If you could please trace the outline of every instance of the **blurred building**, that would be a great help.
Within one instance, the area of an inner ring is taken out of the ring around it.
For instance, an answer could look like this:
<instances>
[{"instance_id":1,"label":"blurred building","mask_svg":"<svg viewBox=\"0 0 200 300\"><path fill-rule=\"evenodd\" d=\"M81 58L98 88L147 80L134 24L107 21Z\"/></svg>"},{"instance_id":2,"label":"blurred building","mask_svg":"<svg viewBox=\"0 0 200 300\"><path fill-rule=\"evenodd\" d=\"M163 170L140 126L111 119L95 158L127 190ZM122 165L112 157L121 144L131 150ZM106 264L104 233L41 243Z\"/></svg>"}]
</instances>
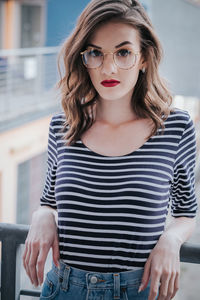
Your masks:
<instances>
[{"instance_id":1,"label":"blurred building","mask_svg":"<svg viewBox=\"0 0 200 300\"><path fill-rule=\"evenodd\" d=\"M1 48L6 49L16 48L37 47L43 46L45 43L45 34L46 12L46 0L1 0L0 3L1 29L1 33L0 44Z\"/></svg>"},{"instance_id":2,"label":"blurred building","mask_svg":"<svg viewBox=\"0 0 200 300\"><path fill-rule=\"evenodd\" d=\"M60 111L60 100L54 87L58 79L57 68L57 55L60 44L67 35L74 25L75 20L87 2L82 0L74 2L62 0L48 0L0 0L0 146L0 222L29 223L32 212L39 206L39 200L43 187L46 169L46 153L49 123L52 114Z\"/></svg>"}]
</instances>

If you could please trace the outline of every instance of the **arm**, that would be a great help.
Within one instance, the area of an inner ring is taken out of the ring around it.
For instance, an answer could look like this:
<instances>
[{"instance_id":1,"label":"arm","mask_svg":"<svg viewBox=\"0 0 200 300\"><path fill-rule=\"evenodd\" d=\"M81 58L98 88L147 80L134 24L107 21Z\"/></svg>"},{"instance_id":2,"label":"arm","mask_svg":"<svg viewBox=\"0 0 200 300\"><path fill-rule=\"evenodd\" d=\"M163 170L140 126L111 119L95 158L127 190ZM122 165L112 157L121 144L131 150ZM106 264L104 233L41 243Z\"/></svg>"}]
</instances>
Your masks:
<instances>
[{"instance_id":1,"label":"arm","mask_svg":"<svg viewBox=\"0 0 200 300\"><path fill-rule=\"evenodd\" d=\"M180 262L179 254L181 245L189 238L195 227L195 219L197 208L197 202L195 194L194 170L195 168L196 143L194 126L188 114L185 114L185 127L178 143L174 164L174 168L173 179L171 189L171 213L174 218L173 220L165 230L158 241L155 247L152 251L145 265L144 275L143 277L141 289L147 285L150 278L151 280L150 294L148 300L154 300L159 291L158 300L168 300L173 298L177 291L179 286Z\"/></svg>"},{"instance_id":2,"label":"arm","mask_svg":"<svg viewBox=\"0 0 200 300\"><path fill-rule=\"evenodd\" d=\"M181 246L191 235L195 227L196 218L179 217L181 218L175 218L169 225L161 236L158 242L155 247L152 251L145 265L145 267L141 285L139 291L145 290L150 279L151 279L151 285L149 297L149 300L154 300L159 292L158 300L163 299L172 299L175 295L179 287L180 262L179 255L180 250Z\"/></svg>"},{"instance_id":3,"label":"arm","mask_svg":"<svg viewBox=\"0 0 200 300\"><path fill-rule=\"evenodd\" d=\"M54 130L57 123L56 118L53 117L50 123L49 131L48 144L48 156L47 163L48 167L47 169L46 180L43 192L40 201L41 205L39 209L33 213L32 220L27 238L25 244L25 249L23 257L23 261L24 267L32 283L37 286L37 285L42 283L43 279L44 266L48 252L52 247L53 260L56 265L58 264L59 254L57 227L56 223L57 221L57 216L55 194L55 187L57 164L57 146L56 135Z\"/></svg>"},{"instance_id":4,"label":"arm","mask_svg":"<svg viewBox=\"0 0 200 300\"><path fill-rule=\"evenodd\" d=\"M49 250L52 248L52 254L55 265L59 266L59 250L57 230L57 211L47 206L41 206L38 210L33 213L32 220L27 238L25 244L25 248L23 256L23 264L26 271L32 283L36 286L42 284L43 280L44 267Z\"/></svg>"}]
</instances>

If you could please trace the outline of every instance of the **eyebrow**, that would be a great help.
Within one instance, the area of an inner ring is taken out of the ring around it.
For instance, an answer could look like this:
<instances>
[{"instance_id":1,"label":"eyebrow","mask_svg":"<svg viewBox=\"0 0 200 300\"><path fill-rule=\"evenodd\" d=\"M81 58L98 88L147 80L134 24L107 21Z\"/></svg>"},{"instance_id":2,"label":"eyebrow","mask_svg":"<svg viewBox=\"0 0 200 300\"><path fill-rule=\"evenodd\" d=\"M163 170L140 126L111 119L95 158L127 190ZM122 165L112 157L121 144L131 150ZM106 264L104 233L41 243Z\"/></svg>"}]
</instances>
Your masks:
<instances>
[{"instance_id":1,"label":"eyebrow","mask_svg":"<svg viewBox=\"0 0 200 300\"><path fill-rule=\"evenodd\" d=\"M129 41L125 41L115 46L116 49L128 44L134 45ZM92 47L99 49L102 49L102 47L89 43L87 46L88 48L89 46Z\"/></svg>"}]
</instances>

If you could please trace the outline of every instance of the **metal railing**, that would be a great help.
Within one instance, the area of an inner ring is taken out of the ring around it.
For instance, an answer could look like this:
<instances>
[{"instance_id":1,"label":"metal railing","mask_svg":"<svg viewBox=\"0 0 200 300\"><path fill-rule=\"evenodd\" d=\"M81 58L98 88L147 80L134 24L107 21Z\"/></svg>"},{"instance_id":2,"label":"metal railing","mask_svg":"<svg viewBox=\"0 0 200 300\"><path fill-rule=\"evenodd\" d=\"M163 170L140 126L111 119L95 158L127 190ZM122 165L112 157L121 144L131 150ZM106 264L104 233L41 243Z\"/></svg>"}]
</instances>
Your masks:
<instances>
[{"instance_id":1,"label":"metal railing","mask_svg":"<svg viewBox=\"0 0 200 300\"><path fill-rule=\"evenodd\" d=\"M20 276L21 272L20 267L21 266L20 259L21 261L20 248L21 244L24 244L28 231L29 226L25 225L21 225L1 223L0 226L0 240L2 244L1 251L1 300L15 300L13 299L19 300L21 295L26 295L28 296L39 297L41 292L32 290L22 290L20 286Z\"/></svg>"},{"instance_id":2,"label":"metal railing","mask_svg":"<svg viewBox=\"0 0 200 300\"><path fill-rule=\"evenodd\" d=\"M34 297L39 297L40 293L39 291L29 290L25 290L20 288L20 264L19 259L22 259L18 255L18 251L21 244L24 244L27 234L29 226L25 225L21 225L1 223L0 226L0 240L2 243L2 249L1 272L1 300L19 300L21 295L33 296ZM200 264L200 244L195 244L187 242L181 247L180 256L181 262L185 262L189 263Z\"/></svg>"},{"instance_id":3,"label":"metal railing","mask_svg":"<svg viewBox=\"0 0 200 300\"><path fill-rule=\"evenodd\" d=\"M44 109L52 105L55 106L56 100L54 89L56 83L58 79L57 64L57 55L60 47L45 47L43 48L26 48L22 49L0 50L0 111L1 121L12 119L24 114L30 112L40 109Z\"/></svg>"}]
</instances>

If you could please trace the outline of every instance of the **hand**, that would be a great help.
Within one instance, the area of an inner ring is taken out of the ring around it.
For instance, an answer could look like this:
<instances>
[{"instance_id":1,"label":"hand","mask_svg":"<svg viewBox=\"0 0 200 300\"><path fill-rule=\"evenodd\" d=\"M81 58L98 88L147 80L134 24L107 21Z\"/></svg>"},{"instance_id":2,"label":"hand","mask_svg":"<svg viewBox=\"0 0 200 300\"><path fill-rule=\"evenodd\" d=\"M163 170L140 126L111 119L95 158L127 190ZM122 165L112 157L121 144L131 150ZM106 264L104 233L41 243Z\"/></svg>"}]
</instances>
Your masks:
<instances>
[{"instance_id":1,"label":"hand","mask_svg":"<svg viewBox=\"0 0 200 300\"><path fill-rule=\"evenodd\" d=\"M144 290L147 286L150 279L151 279L150 291L149 295L148 300L155 300L159 292L158 300L168 300L172 299L175 295L179 287L180 263L179 255L181 244L176 237L172 235L164 234L160 238L158 242L152 251L145 265L144 272L142 279L142 283L139 290L140 291Z\"/></svg>"},{"instance_id":2,"label":"hand","mask_svg":"<svg viewBox=\"0 0 200 300\"><path fill-rule=\"evenodd\" d=\"M37 286L42 284L43 280L44 267L49 250L52 248L53 262L54 260L55 265L59 266L59 247L57 231L57 226L55 221L55 217L52 208L43 209L41 208L33 214L32 222L27 238L25 242L25 248L23 256L23 264L27 274L34 285Z\"/></svg>"}]
</instances>

